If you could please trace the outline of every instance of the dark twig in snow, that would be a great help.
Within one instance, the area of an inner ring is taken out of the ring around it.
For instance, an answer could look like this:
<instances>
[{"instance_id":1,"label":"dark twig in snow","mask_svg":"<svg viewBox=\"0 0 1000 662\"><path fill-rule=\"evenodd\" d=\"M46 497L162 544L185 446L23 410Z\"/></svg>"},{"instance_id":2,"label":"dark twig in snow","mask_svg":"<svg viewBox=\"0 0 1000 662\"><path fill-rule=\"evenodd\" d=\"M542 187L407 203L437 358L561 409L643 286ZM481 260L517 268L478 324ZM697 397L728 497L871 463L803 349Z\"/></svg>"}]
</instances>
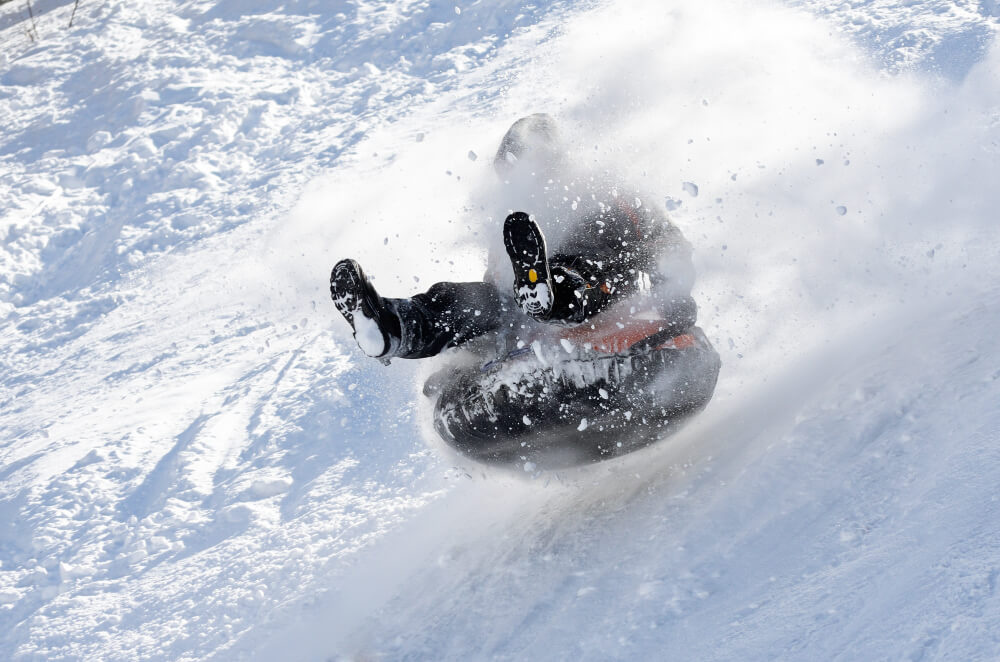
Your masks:
<instances>
[{"instance_id":1,"label":"dark twig in snow","mask_svg":"<svg viewBox=\"0 0 1000 662\"><path fill-rule=\"evenodd\" d=\"M26 29L28 36L33 43L38 39L37 27L30 0L26 0L26 5L29 15L31 23L30 27Z\"/></svg>"}]
</instances>

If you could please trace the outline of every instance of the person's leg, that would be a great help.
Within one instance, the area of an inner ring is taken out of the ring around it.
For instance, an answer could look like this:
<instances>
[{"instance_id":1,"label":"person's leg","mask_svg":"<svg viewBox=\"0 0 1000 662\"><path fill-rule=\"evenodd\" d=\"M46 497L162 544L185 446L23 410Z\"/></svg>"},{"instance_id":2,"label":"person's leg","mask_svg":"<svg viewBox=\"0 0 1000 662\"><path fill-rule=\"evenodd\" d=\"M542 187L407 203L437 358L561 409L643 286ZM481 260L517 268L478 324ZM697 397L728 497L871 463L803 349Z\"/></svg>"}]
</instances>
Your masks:
<instances>
[{"instance_id":1,"label":"person's leg","mask_svg":"<svg viewBox=\"0 0 1000 662\"><path fill-rule=\"evenodd\" d=\"M332 269L330 285L333 303L353 328L355 339L366 354L384 361L393 358L422 358L435 355L444 349L457 346L499 328L504 306L494 285L484 282L435 284L427 292L408 299L381 298L355 260L342 260Z\"/></svg>"},{"instance_id":2,"label":"person's leg","mask_svg":"<svg viewBox=\"0 0 1000 662\"><path fill-rule=\"evenodd\" d=\"M556 254L548 257L544 234L532 218L523 212L515 212L507 217L504 226L504 242L514 273L514 293L516 301L524 313L536 320L553 324L572 325L578 324L597 314L610 305L635 293L637 277L628 273L627 257L596 252L585 256L577 254Z\"/></svg>"},{"instance_id":3,"label":"person's leg","mask_svg":"<svg viewBox=\"0 0 1000 662\"><path fill-rule=\"evenodd\" d=\"M639 278L628 270L628 263L618 260L611 256L601 260L561 254L556 254L549 260L555 283L555 300L549 320L569 324L576 324L587 320L609 307L634 295L639 291ZM689 294L674 293L654 285L649 291L664 321L669 322L670 328L678 333L695 324L697 317L697 305Z\"/></svg>"},{"instance_id":4,"label":"person's leg","mask_svg":"<svg viewBox=\"0 0 1000 662\"><path fill-rule=\"evenodd\" d=\"M556 323L571 324L581 323L599 313L610 305L627 297L635 292L631 284L615 278L604 267L604 261L585 258L581 256L558 254L551 256L550 262L553 275L555 299L549 320Z\"/></svg>"},{"instance_id":5,"label":"person's leg","mask_svg":"<svg viewBox=\"0 0 1000 662\"><path fill-rule=\"evenodd\" d=\"M388 307L395 312L401 323L401 340L391 356L410 359L434 356L445 349L458 346L472 339L497 330L500 326L503 312L503 304L495 286L485 282L472 282L462 283L442 282L431 286L427 292L408 299L384 299Z\"/></svg>"},{"instance_id":6,"label":"person's leg","mask_svg":"<svg viewBox=\"0 0 1000 662\"><path fill-rule=\"evenodd\" d=\"M514 273L514 295L517 303L525 314L538 321L569 326L583 323L607 308L636 294L643 282L657 301L665 320L678 328L686 328L694 323L697 310L691 295L666 292L652 275L640 273L634 254L621 250L589 250L585 253L578 252L547 255L545 238L540 228L527 214L516 212L506 218L504 229L504 240Z\"/></svg>"}]
</instances>

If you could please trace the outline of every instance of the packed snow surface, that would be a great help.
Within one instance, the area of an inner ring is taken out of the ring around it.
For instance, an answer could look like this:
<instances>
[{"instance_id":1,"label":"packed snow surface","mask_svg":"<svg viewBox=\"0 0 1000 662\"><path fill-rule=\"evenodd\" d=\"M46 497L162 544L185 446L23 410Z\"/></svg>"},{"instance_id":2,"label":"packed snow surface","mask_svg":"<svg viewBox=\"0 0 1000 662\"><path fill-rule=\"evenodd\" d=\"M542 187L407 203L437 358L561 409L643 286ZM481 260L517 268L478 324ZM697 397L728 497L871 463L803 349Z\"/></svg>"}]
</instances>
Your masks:
<instances>
[{"instance_id":1,"label":"packed snow surface","mask_svg":"<svg viewBox=\"0 0 1000 662\"><path fill-rule=\"evenodd\" d=\"M1000 206L1000 54L996 0L718 2L319 0L80 0L0 3L0 658L7 660L646 659L711 660L1000 659L1000 261L995 212ZM552 473L528 464L505 471L472 465L442 447L428 430L420 386L432 363L396 361L388 368L363 355L328 298L328 270L339 258L356 257L384 295L408 296L439 280L477 280L511 202L486 159L515 117L540 110L558 118L577 162L618 172L644 192L640 203L667 207L695 249L700 323L724 358L716 398L696 421L654 448L585 469Z\"/></svg>"}]
</instances>

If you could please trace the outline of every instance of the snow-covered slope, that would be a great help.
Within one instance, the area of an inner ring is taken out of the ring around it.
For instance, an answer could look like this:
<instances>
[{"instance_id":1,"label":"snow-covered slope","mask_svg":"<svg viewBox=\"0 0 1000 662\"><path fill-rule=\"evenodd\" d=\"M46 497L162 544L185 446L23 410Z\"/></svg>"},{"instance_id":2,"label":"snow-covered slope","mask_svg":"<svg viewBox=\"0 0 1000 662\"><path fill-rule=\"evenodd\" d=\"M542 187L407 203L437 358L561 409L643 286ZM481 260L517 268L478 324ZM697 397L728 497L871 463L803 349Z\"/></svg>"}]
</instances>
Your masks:
<instances>
[{"instance_id":1,"label":"snow-covered slope","mask_svg":"<svg viewBox=\"0 0 1000 662\"><path fill-rule=\"evenodd\" d=\"M5 659L899 659L995 659L1000 656L1000 492L1000 286L996 173L1000 164L1000 63L995 2L712 3L398 2L82 2L69 29L73 2L34 2L36 40L21 3L0 4L0 426L0 654ZM439 279L476 279L493 219L505 213L488 165L496 142L511 119L540 109L559 116L580 158L622 170L672 213L696 248L702 322L725 361L716 399L700 418L667 444L584 470L521 477L468 465L438 448L424 428L418 386L426 365L398 362L387 368L360 355L325 293L328 268L341 256L357 257L387 294L407 295Z\"/></svg>"}]
</instances>

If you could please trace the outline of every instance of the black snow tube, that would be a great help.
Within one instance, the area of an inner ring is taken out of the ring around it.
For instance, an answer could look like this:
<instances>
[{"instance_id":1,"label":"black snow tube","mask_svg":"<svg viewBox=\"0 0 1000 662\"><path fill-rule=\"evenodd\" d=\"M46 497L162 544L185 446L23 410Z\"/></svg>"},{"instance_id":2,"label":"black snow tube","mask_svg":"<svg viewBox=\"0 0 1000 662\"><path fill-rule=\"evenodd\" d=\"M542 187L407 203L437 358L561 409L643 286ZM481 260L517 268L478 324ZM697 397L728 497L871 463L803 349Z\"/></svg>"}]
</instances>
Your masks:
<instances>
[{"instance_id":1,"label":"black snow tube","mask_svg":"<svg viewBox=\"0 0 1000 662\"><path fill-rule=\"evenodd\" d=\"M719 356L700 328L694 327L682 335L652 347L647 344L624 352L606 353L589 350L556 362L546 361L527 348L480 368L469 368L451 377L438 391L433 413L435 429L445 442L467 456L481 462L544 468L559 468L609 459L647 446L673 433L687 418L705 408L713 394L721 364Z\"/></svg>"}]
</instances>

